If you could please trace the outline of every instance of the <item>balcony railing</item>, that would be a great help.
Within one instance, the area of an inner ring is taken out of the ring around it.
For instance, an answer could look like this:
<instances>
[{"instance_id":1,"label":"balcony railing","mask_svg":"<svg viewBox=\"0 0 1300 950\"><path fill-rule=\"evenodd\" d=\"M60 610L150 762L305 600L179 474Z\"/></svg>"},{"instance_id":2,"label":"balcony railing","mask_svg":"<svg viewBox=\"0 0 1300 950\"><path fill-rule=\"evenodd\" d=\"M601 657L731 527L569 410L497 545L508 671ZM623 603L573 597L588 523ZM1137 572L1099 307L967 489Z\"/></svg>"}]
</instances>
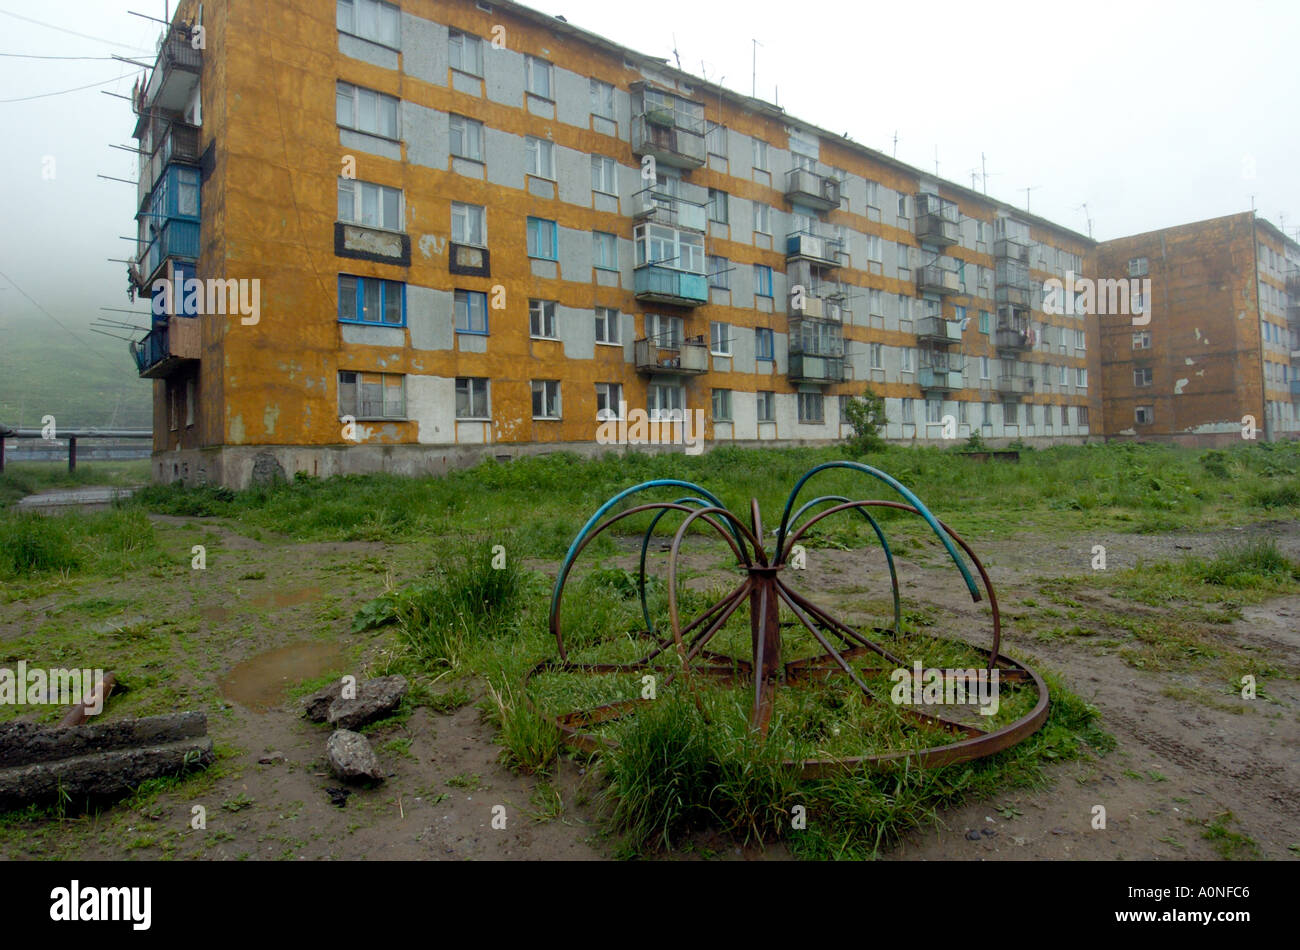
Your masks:
<instances>
[{"instance_id":1,"label":"balcony railing","mask_svg":"<svg viewBox=\"0 0 1300 950\"><path fill-rule=\"evenodd\" d=\"M789 357L788 376L792 381L800 381L818 383L842 382L846 380L845 365L842 357L827 357L805 354L792 353Z\"/></svg>"},{"instance_id":2,"label":"balcony railing","mask_svg":"<svg viewBox=\"0 0 1300 950\"><path fill-rule=\"evenodd\" d=\"M917 321L916 328L916 335L921 339L944 343L960 342L962 337L960 321L948 320L938 316L927 316Z\"/></svg>"},{"instance_id":3,"label":"balcony railing","mask_svg":"<svg viewBox=\"0 0 1300 950\"><path fill-rule=\"evenodd\" d=\"M954 391L962 388L962 375L960 371L951 368L921 367L918 372L918 383L923 390L940 391Z\"/></svg>"},{"instance_id":4,"label":"balcony railing","mask_svg":"<svg viewBox=\"0 0 1300 950\"><path fill-rule=\"evenodd\" d=\"M994 246L994 256L999 259L1017 261L1028 266L1030 255L1030 246L1015 239L1002 238L995 241Z\"/></svg>"},{"instance_id":5,"label":"balcony railing","mask_svg":"<svg viewBox=\"0 0 1300 950\"><path fill-rule=\"evenodd\" d=\"M791 317L789 321L789 353L794 354L838 358L844 356L844 342L840 325L829 321L807 319L802 317Z\"/></svg>"},{"instance_id":6,"label":"balcony railing","mask_svg":"<svg viewBox=\"0 0 1300 950\"><path fill-rule=\"evenodd\" d=\"M638 300L688 307L699 306L709 301L708 276L674 269L658 265L646 264L636 268L634 272L634 293Z\"/></svg>"},{"instance_id":7,"label":"balcony railing","mask_svg":"<svg viewBox=\"0 0 1300 950\"><path fill-rule=\"evenodd\" d=\"M841 242L836 237L805 230L788 234L786 241L786 253L787 261L806 260L827 266L838 266L840 260Z\"/></svg>"},{"instance_id":8,"label":"balcony railing","mask_svg":"<svg viewBox=\"0 0 1300 950\"><path fill-rule=\"evenodd\" d=\"M665 165L689 169L704 166L706 159L706 147L702 127L697 131L671 121L664 125L663 120L677 114L674 110L653 110L633 117L631 128L631 144L633 153L640 156L649 155Z\"/></svg>"},{"instance_id":9,"label":"balcony railing","mask_svg":"<svg viewBox=\"0 0 1300 950\"><path fill-rule=\"evenodd\" d=\"M940 294L953 294L961 292L961 283L957 272L936 264L928 264L919 268L917 272L917 289L923 293L928 292Z\"/></svg>"},{"instance_id":10,"label":"balcony railing","mask_svg":"<svg viewBox=\"0 0 1300 950\"><path fill-rule=\"evenodd\" d=\"M804 168L793 168L787 174L785 197L792 203L814 208L824 211L838 209L841 203L841 183L832 177L821 175L810 169Z\"/></svg>"},{"instance_id":11,"label":"balcony railing","mask_svg":"<svg viewBox=\"0 0 1300 950\"><path fill-rule=\"evenodd\" d=\"M1287 273L1285 282L1286 292L1290 295L1300 295L1300 270L1293 270Z\"/></svg>"},{"instance_id":12,"label":"balcony railing","mask_svg":"<svg viewBox=\"0 0 1300 950\"><path fill-rule=\"evenodd\" d=\"M915 220L915 233L919 240L932 244L949 245L957 243L960 238L960 214L956 203L939 197L932 193L920 193L915 196L916 215Z\"/></svg>"},{"instance_id":13,"label":"balcony railing","mask_svg":"<svg viewBox=\"0 0 1300 950\"><path fill-rule=\"evenodd\" d=\"M670 375L694 375L708 372L708 349L702 338L682 341L677 343L662 344L656 339L644 338L636 341L634 349L636 367L639 372Z\"/></svg>"},{"instance_id":14,"label":"balcony railing","mask_svg":"<svg viewBox=\"0 0 1300 950\"><path fill-rule=\"evenodd\" d=\"M166 221L161 230L139 257L138 272L141 287L149 286L157 272L169 258L197 261L200 253L200 225L194 222L171 219Z\"/></svg>"},{"instance_id":15,"label":"balcony railing","mask_svg":"<svg viewBox=\"0 0 1300 950\"><path fill-rule=\"evenodd\" d=\"M681 194L673 195L654 187L644 189L634 195L634 216L638 219L674 228L702 232L707 231L707 191L697 186L682 185L682 189L690 189Z\"/></svg>"},{"instance_id":16,"label":"balcony railing","mask_svg":"<svg viewBox=\"0 0 1300 950\"><path fill-rule=\"evenodd\" d=\"M179 122L173 122L168 126L148 159L142 156L138 190L137 208L142 208L167 166L173 162L197 166L200 160L200 131L198 127Z\"/></svg>"},{"instance_id":17,"label":"balcony railing","mask_svg":"<svg viewBox=\"0 0 1300 950\"><path fill-rule=\"evenodd\" d=\"M800 302L791 294L789 312L789 316L845 323L850 317L845 305L847 297L842 294L826 294L824 288L821 296L805 295Z\"/></svg>"},{"instance_id":18,"label":"balcony railing","mask_svg":"<svg viewBox=\"0 0 1300 950\"><path fill-rule=\"evenodd\" d=\"M1034 342L1029 330L1006 326L998 326L994 335L995 346L999 349L1014 350L1026 350L1032 348Z\"/></svg>"},{"instance_id":19,"label":"balcony railing","mask_svg":"<svg viewBox=\"0 0 1300 950\"><path fill-rule=\"evenodd\" d=\"M199 320L193 317L170 317L167 323L158 325L142 340L132 344L132 350L141 378L162 378L171 374L182 362L200 359L201 338Z\"/></svg>"},{"instance_id":20,"label":"balcony railing","mask_svg":"<svg viewBox=\"0 0 1300 950\"><path fill-rule=\"evenodd\" d=\"M1293 399L1296 398L1300 398L1300 379L1292 379L1290 382L1290 393Z\"/></svg>"},{"instance_id":21,"label":"balcony railing","mask_svg":"<svg viewBox=\"0 0 1300 950\"><path fill-rule=\"evenodd\" d=\"M1288 306L1286 310L1287 321L1290 324L1300 325L1300 303L1293 303Z\"/></svg>"},{"instance_id":22,"label":"balcony railing","mask_svg":"<svg viewBox=\"0 0 1300 950\"><path fill-rule=\"evenodd\" d=\"M997 390L1000 394L1007 395L1021 396L1031 394L1034 390L1034 380L1030 377L1019 375L1006 375L998 377Z\"/></svg>"},{"instance_id":23,"label":"balcony railing","mask_svg":"<svg viewBox=\"0 0 1300 950\"><path fill-rule=\"evenodd\" d=\"M157 60L141 99L137 104L137 111L144 113L161 110L178 113L184 110L198 82L202 66L202 51L194 48L188 30L176 27L169 29L161 45Z\"/></svg>"}]
</instances>

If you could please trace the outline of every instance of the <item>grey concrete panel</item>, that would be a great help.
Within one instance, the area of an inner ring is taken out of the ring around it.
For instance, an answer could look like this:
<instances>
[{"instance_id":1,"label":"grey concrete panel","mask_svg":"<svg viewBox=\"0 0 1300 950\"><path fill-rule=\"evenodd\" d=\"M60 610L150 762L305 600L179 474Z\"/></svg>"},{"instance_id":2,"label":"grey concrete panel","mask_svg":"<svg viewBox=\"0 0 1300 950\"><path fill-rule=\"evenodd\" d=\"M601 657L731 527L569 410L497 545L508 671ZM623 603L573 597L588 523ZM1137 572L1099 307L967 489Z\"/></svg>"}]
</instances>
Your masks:
<instances>
[{"instance_id":1,"label":"grey concrete panel","mask_svg":"<svg viewBox=\"0 0 1300 950\"><path fill-rule=\"evenodd\" d=\"M399 54L391 49L348 34L338 33L339 50L345 55L385 69L396 70L399 64Z\"/></svg>"},{"instance_id":2,"label":"grey concrete panel","mask_svg":"<svg viewBox=\"0 0 1300 950\"><path fill-rule=\"evenodd\" d=\"M446 169L449 159L448 115L405 100L402 103L402 125L407 146L407 159L410 163L438 169Z\"/></svg>"},{"instance_id":3,"label":"grey concrete panel","mask_svg":"<svg viewBox=\"0 0 1300 950\"><path fill-rule=\"evenodd\" d=\"M525 67L523 54L508 49L490 50L484 49L484 64L486 95L492 101L518 108L522 106L525 87Z\"/></svg>"},{"instance_id":4,"label":"grey concrete panel","mask_svg":"<svg viewBox=\"0 0 1300 950\"><path fill-rule=\"evenodd\" d=\"M448 30L446 26L403 12L401 18L402 66L406 74L431 84L446 85L448 64Z\"/></svg>"},{"instance_id":5,"label":"grey concrete panel","mask_svg":"<svg viewBox=\"0 0 1300 950\"><path fill-rule=\"evenodd\" d=\"M411 346L416 349L429 350L449 350L453 347L454 323L453 293L412 285L407 286L407 315Z\"/></svg>"},{"instance_id":6,"label":"grey concrete panel","mask_svg":"<svg viewBox=\"0 0 1300 950\"><path fill-rule=\"evenodd\" d=\"M402 161L401 144L390 140L348 129L340 128L340 147L350 151L358 151L380 156L395 161Z\"/></svg>"}]
</instances>

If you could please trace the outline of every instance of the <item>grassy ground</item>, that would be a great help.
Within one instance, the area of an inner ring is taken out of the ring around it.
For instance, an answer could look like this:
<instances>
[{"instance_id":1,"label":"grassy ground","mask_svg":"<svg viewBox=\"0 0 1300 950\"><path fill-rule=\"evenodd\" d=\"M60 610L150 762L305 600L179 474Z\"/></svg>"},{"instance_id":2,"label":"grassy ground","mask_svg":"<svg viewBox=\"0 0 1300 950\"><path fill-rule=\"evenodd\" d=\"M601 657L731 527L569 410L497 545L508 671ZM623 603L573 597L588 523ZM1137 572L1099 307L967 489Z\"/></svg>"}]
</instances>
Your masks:
<instances>
[{"instance_id":1,"label":"grassy ground","mask_svg":"<svg viewBox=\"0 0 1300 950\"><path fill-rule=\"evenodd\" d=\"M0 598L37 618L31 631L0 638L0 664L22 657L73 664L86 655L85 628L97 629L95 665L124 670L130 689L112 713L135 714L214 702L222 645L207 638L201 616L180 604L162 624L129 590L87 596L88 581L140 579L158 588L192 581L191 546L204 543L209 556L239 556L238 537L282 543L308 557L329 545L383 544L408 555L392 559L357 558L320 597L312 636L340 640L375 673L404 672L416 683L406 710L461 706L476 699L498 732L503 762L536 776L537 813L556 811L554 777L563 752L549 714L638 694L634 678L541 676L523 687L524 672L556 651L546 620L555 569L577 531L604 498L642 480L673 477L700 484L746 515L750 496L758 498L770 531L797 476L816 463L842 457L837 448L746 451L722 448L703 456L611 456L589 463L561 454L419 480L379 476L311 480L242 493L154 486L112 511L47 518L0 511ZM680 688L662 688L653 706L606 729L621 744L594 764L603 784L604 818L618 855L649 854L680 846L702 828L718 828L739 841L782 840L794 854L816 858L873 856L945 809L1007 789L1041 787L1050 763L1102 755L1111 746L1103 722L1067 679L1052 677L1052 715L1044 729L1015 749L975 764L804 782L780 764L787 755L869 752L901 742L935 743L936 737L901 732L894 709L869 707L834 685L784 696L768 743L756 742L746 728L747 691L717 688L698 706ZM1019 464L980 464L946 450L893 447L863 458L906 484L977 548L1026 536L1079 538L1228 528L1295 518L1300 499L1300 446L1254 445L1206 453L1140 444L1025 451ZM1253 674L1266 694L1270 678L1295 679L1295 671L1233 640L1223 631L1252 605L1300 591L1298 567L1269 542L1249 542L1190 556L1153 558L1131 568L1092 572L1045 560L1035 595L1004 608L1022 634L1010 653L1031 661L1036 648L1070 644L1120 659L1135 671L1195 675L1220 684ZM626 634L643 626L627 573L644 520L631 519L589 548L571 589L565 635L590 659L630 658L636 650ZM933 609L924 590L907 590L901 649L939 665L972 666L972 654L932 639ZM698 608L730 578L724 546L696 532L684 577L686 605ZM885 517L882 522L900 558L937 570L945 556L917 520ZM863 599L849 578L823 583L843 616L865 628L890 622L888 599ZM877 542L858 520L828 519L807 539L810 551L868 552ZM859 475L831 471L818 477L815 493L888 498L891 492ZM748 630L739 613L717 641L745 652ZM12 470L0 484L0 496L30 490L34 474ZM1012 692L998 721L1017 716L1033 698ZM1227 701L1202 686L1172 683L1167 689L1200 690L1206 706ZM652 615L662 624L667 600L661 587L651 590ZM236 586L266 583L265 571L249 571ZM791 631L792 656L813 647ZM235 636L255 637L260 626L253 618ZM796 830L795 808L816 819Z\"/></svg>"},{"instance_id":2,"label":"grassy ground","mask_svg":"<svg viewBox=\"0 0 1300 950\"><path fill-rule=\"evenodd\" d=\"M76 472L69 473L65 463L9 463L0 478L0 510L28 495L47 490L94 486L126 487L146 484L150 477L149 460L118 462L79 462Z\"/></svg>"}]
</instances>

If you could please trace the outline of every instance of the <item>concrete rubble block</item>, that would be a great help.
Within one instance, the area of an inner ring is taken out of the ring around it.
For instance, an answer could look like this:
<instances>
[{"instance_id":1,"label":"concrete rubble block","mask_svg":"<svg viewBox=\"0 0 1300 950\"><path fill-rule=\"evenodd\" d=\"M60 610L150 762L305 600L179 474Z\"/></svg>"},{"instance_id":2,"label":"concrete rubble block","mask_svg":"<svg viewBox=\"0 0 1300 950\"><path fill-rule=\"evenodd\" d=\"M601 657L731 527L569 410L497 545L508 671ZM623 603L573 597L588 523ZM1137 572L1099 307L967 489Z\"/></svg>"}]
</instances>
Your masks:
<instances>
[{"instance_id":1,"label":"concrete rubble block","mask_svg":"<svg viewBox=\"0 0 1300 950\"><path fill-rule=\"evenodd\" d=\"M331 769L341 780L352 782L365 781L383 781L384 776L377 758L367 738L359 733L343 729L333 732L326 743L327 758Z\"/></svg>"},{"instance_id":2,"label":"concrete rubble block","mask_svg":"<svg viewBox=\"0 0 1300 950\"><path fill-rule=\"evenodd\" d=\"M207 734L206 716L198 711L69 727L46 726L28 722L12 722L0 725L0 811L37 803L57 802L61 797L74 803L88 799L101 800L122 797L148 779L178 774L190 769L205 768L216 760L212 741Z\"/></svg>"},{"instance_id":3,"label":"concrete rubble block","mask_svg":"<svg viewBox=\"0 0 1300 950\"><path fill-rule=\"evenodd\" d=\"M339 729L354 730L364 725L389 715L395 710L407 693L409 687L406 679L401 674L371 679L357 685L355 698L349 699L339 697L330 704L327 718L329 723Z\"/></svg>"},{"instance_id":4,"label":"concrete rubble block","mask_svg":"<svg viewBox=\"0 0 1300 950\"><path fill-rule=\"evenodd\" d=\"M342 681L335 681L319 691L307 697L304 701L304 716L313 722L322 723L327 721L332 704L340 698L343 687Z\"/></svg>"}]
</instances>

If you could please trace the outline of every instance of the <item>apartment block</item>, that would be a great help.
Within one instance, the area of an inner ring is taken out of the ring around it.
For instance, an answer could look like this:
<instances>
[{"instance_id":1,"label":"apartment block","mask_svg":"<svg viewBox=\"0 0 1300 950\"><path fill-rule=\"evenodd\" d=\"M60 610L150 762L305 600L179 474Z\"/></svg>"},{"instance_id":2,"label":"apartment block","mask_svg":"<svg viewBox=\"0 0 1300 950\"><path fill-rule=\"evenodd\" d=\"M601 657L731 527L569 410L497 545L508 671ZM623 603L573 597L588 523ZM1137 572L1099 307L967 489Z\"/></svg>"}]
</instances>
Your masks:
<instances>
[{"instance_id":1,"label":"apartment block","mask_svg":"<svg viewBox=\"0 0 1300 950\"><path fill-rule=\"evenodd\" d=\"M1201 446L1240 442L1244 432L1262 440L1300 437L1300 374L1300 246L1271 224L1249 212L1103 242L1096 247L1091 266L1092 272L1134 282L1148 279L1150 296L1136 319L1125 313L1100 313L1103 405L1102 430L1107 437L1156 439Z\"/></svg>"},{"instance_id":2,"label":"apartment block","mask_svg":"<svg viewBox=\"0 0 1300 950\"><path fill-rule=\"evenodd\" d=\"M772 104L735 93L515 3L354 0L182 2L135 101L141 154L138 261L131 267L131 290L153 302L153 329L134 348L138 371L155 384L155 477L242 486L264 477L373 471L436 472L483 457L563 450L597 452L600 424L635 409L668 421L703 409L708 443L791 444L839 439L843 400L869 386L886 398L889 438L938 442L979 432L989 439L1075 442L1098 432L1101 339L1095 320L1043 312L1043 283L1087 272L1088 238L798 120Z\"/></svg>"}]
</instances>

